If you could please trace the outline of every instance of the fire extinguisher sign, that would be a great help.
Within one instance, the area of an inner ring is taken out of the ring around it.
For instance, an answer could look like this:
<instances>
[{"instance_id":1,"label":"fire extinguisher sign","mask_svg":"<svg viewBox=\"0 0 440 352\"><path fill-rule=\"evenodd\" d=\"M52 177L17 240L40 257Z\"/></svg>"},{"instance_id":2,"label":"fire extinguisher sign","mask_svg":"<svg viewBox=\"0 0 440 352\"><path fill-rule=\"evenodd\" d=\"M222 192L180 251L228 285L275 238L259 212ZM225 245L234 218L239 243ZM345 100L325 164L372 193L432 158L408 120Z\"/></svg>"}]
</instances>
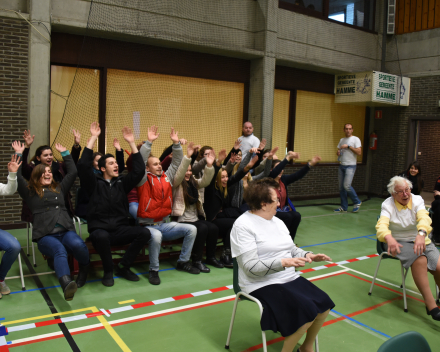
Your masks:
<instances>
[{"instance_id":1,"label":"fire extinguisher sign","mask_svg":"<svg viewBox=\"0 0 440 352\"><path fill-rule=\"evenodd\" d=\"M376 110L375 113L375 119L382 119L382 110Z\"/></svg>"}]
</instances>

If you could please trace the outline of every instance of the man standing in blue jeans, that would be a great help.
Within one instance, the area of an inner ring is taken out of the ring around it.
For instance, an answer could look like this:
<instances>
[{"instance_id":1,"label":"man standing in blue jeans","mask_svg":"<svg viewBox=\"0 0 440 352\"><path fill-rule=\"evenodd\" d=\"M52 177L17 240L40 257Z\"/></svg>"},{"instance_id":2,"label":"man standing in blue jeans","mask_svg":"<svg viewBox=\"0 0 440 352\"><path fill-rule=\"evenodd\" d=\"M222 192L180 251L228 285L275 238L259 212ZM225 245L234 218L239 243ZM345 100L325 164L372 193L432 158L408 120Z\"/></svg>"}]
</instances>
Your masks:
<instances>
[{"instance_id":1,"label":"man standing in blue jeans","mask_svg":"<svg viewBox=\"0 0 440 352\"><path fill-rule=\"evenodd\" d=\"M359 199L354 189L351 185L356 170L357 160L357 156L361 155L361 142L359 138L353 135L353 126L347 122L344 127L345 138L341 138L337 147L338 149L337 153L340 164L338 172L339 189L341 201L341 206L333 211L339 213L343 213L347 212L348 204L347 193L353 203L353 208L352 212L354 213L358 212L362 203Z\"/></svg>"}]
</instances>

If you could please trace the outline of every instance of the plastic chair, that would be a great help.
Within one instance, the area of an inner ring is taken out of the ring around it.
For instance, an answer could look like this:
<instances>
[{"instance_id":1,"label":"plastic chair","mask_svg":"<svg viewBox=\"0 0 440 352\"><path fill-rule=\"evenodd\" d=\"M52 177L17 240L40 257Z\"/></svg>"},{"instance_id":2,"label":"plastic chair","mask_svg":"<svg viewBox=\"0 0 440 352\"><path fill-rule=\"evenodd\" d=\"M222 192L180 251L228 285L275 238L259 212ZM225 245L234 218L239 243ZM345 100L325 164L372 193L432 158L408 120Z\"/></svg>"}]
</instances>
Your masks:
<instances>
[{"instance_id":1,"label":"plastic chair","mask_svg":"<svg viewBox=\"0 0 440 352\"><path fill-rule=\"evenodd\" d=\"M229 349L231 336L236 313L239 300L244 301L251 301L257 304L259 308L260 314L261 319L263 312L263 308L260 301L256 298L251 295L241 291L238 281L238 265L236 259L237 258L233 258L233 288L236 295L233 308L231 320L226 342L225 349ZM265 331L262 331L263 351L267 352L267 348L266 337ZM319 352L318 337L316 337L315 342L315 348L316 352Z\"/></svg>"},{"instance_id":2,"label":"plastic chair","mask_svg":"<svg viewBox=\"0 0 440 352\"><path fill-rule=\"evenodd\" d=\"M405 269L399 259L396 258L391 256L385 251L383 247L383 243L377 240L376 244L377 250L378 255L379 253L379 259L377 267L372 281L368 295L371 295L380 265L381 261L383 258L387 259L391 259L398 260L401 265L402 283L401 288L403 288L404 306L404 312L408 312L407 305L407 303L405 281L408 271L408 269Z\"/></svg>"},{"instance_id":3,"label":"plastic chair","mask_svg":"<svg viewBox=\"0 0 440 352\"><path fill-rule=\"evenodd\" d=\"M21 255L19 252L18 256L18 260L20 276L21 281L22 285L22 290L24 291L26 290L24 281L24 277L23 272L21 259ZM1 251L3 258L4 251Z\"/></svg>"},{"instance_id":4,"label":"plastic chair","mask_svg":"<svg viewBox=\"0 0 440 352\"><path fill-rule=\"evenodd\" d=\"M419 333L415 331L409 331L393 337L380 346L377 352L393 352L397 351L402 352L431 352L431 349L424 336Z\"/></svg>"}]
</instances>

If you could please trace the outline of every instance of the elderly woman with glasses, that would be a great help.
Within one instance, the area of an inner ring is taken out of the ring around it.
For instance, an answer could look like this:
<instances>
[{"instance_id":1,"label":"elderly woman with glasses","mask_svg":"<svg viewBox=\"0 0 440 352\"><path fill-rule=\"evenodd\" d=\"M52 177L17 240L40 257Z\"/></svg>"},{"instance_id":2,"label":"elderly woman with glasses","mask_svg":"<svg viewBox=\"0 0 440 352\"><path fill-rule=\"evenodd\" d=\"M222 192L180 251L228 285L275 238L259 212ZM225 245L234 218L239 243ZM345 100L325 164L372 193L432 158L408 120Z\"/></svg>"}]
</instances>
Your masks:
<instances>
[{"instance_id":1,"label":"elderly woman with glasses","mask_svg":"<svg viewBox=\"0 0 440 352\"><path fill-rule=\"evenodd\" d=\"M428 271L433 275L437 285L440 286L440 267L439 252L431 241L428 236L431 231L431 220L427 211L422 197L411 193L412 183L408 179L398 176L394 176L390 181L387 187L391 196L383 202L380 217L376 226L378 240L385 243L384 247L391 255L398 258L406 269L410 267L415 284L421 293L425 302L427 314L431 316L435 320L440 321L440 310L437 306L430 289L427 272Z\"/></svg>"}]
</instances>

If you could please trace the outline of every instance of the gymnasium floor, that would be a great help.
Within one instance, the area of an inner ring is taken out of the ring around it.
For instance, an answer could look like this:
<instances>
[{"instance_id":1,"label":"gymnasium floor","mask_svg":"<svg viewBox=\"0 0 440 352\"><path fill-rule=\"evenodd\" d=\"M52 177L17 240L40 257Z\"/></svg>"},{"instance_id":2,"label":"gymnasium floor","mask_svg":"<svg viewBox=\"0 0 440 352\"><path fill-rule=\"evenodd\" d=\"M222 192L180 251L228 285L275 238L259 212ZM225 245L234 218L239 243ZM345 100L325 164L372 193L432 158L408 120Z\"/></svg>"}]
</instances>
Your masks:
<instances>
[{"instance_id":1,"label":"gymnasium floor","mask_svg":"<svg viewBox=\"0 0 440 352\"><path fill-rule=\"evenodd\" d=\"M210 274L191 275L174 270L174 260L161 262L161 286L151 286L144 274L149 269L147 264L136 265L133 270L141 275L138 283L116 278L114 287L108 288L99 283L100 271L91 273L88 284L79 290L71 302L64 301L55 274L47 274L25 277L26 291L21 291L20 278L6 280L13 293L0 299L0 320L10 331L5 340L7 345L0 346L0 352L43 351L183 351L223 351L232 311L234 291L226 286L232 285L232 269L213 269ZM409 273L406 281L408 292L408 313L404 313L400 283L400 265L396 260L383 260L372 296L367 295L378 259L367 257L376 253L374 227L382 199L371 199L362 205L360 213L332 214L333 206L314 206L297 208L303 216L296 239L299 246L330 255L335 263L347 261L330 267L324 267L325 263L311 263L303 275L329 294L336 306L319 334L320 352L360 351L373 352L387 339L405 331L416 330L423 334L434 352L439 341L440 323L427 316L423 302ZM230 351L262 351L258 308L253 302L240 302L230 345ZM279 334L267 332L268 351L281 351L282 340ZM37 273L51 271L37 250ZM26 239L25 230L11 230L25 248ZM22 259L25 275L31 274L31 256ZM8 276L19 276L17 261ZM429 275L433 293L435 288L433 278ZM41 290L34 279L41 282Z\"/></svg>"}]
</instances>

